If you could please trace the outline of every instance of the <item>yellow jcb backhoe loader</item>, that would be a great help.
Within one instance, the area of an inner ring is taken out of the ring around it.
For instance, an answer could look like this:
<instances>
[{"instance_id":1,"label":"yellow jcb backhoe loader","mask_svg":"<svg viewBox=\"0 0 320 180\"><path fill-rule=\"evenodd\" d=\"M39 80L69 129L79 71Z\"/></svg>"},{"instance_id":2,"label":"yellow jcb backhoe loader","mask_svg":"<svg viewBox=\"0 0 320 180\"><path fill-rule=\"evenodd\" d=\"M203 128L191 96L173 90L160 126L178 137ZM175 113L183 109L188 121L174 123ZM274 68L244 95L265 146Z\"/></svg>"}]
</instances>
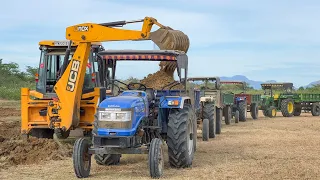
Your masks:
<instances>
[{"instance_id":1,"label":"yellow jcb backhoe loader","mask_svg":"<svg viewBox=\"0 0 320 180\"><path fill-rule=\"evenodd\" d=\"M21 130L24 135L29 134L32 136L40 138L53 138L53 133L55 132L58 138L68 138L70 131L63 131L59 128L54 128L54 120L49 118L49 114L55 113L53 111L49 112L47 110L47 106L50 106L51 101L55 101L57 97L54 90L54 86L59 78L60 75L73 55L78 43L74 42L71 45L69 50L70 52L69 57L64 57L68 47L69 41L63 40L65 41L43 41L39 42L39 48L41 52L38 72L35 77L36 83L36 90L31 91L27 88L21 88L21 109L22 113ZM90 132L91 123L93 119L91 112L93 112L97 105L100 97L100 92L94 91L94 87L97 85L96 76L97 64L93 62L98 52L104 50L104 49L101 43L93 43L90 48L88 63L86 68L82 99L80 109L81 118L79 126L85 130L84 132ZM87 111L87 114L83 113Z\"/></svg>"},{"instance_id":2,"label":"yellow jcb backhoe loader","mask_svg":"<svg viewBox=\"0 0 320 180\"><path fill-rule=\"evenodd\" d=\"M105 97L106 92L97 86L95 86L94 91L87 93L84 91L86 71L88 64L88 59L91 51L90 48L94 42L135 40L133 41L146 40L152 40L160 49L188 51L189 45L189 39L184 33L162 25L155 19L151 17L145 17L145 19L133 21L121 21L98 24L92 23L86 23L68 27L66 33L66 38L70 40L68 50L73 42L78 42L76 49L70 61L65 59L64 63L68 65L60 71L60 77L52 84L54 92L47 96L45 91L32 91L23 87L21 91L22 95L21 99L22 113L22 134L28 135L31 129L47 128L54 129L56 133L63 134L68 134L70 130L80 127L88 131L91 131L98 101L97 99ZM129 30L118 28L131 23L137 23L143 21L142 30ZM162 64L163 68L173 72L176 67L169 62ZM151 33L152 26L155 24L161 28ZM64 55L68 58L70 54L70 50ZM40 68L39 74L46 73L44 68L43 73ZM31 99L30 96L36 97L36 100ZM47 63L45 57L42 62ZM84 100L90 98L95 97L91 100Z\"/></svg>"}]
</instances>

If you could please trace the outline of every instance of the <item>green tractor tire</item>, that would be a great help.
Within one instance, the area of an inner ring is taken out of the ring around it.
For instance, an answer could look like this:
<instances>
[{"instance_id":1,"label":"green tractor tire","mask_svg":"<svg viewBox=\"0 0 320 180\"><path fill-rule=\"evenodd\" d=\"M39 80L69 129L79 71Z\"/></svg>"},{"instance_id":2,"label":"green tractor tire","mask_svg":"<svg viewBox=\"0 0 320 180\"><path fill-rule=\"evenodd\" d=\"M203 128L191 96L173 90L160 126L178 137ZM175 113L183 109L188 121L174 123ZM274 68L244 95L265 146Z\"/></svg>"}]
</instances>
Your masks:
<instances>
[{"instance_id":1,"label":"green tractor tire","mask_svg":"<svg viewBox=\"0 0 320 180\"><path fill-rule=\"evenodd\" d=\"M286 117L292 117L294 113L295 105L293 100L291 99L285 99L281 101L281 111L283 116Z\"/></svg>"}]
</instances>

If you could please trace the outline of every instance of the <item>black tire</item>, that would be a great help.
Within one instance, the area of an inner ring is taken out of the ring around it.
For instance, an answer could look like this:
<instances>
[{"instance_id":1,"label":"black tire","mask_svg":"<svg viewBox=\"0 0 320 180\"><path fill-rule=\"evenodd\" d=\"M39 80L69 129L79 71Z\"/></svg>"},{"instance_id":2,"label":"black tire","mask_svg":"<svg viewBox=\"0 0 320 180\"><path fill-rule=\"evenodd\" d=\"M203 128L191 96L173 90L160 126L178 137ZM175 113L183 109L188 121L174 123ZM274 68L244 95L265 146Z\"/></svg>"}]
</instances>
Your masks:
<instances>
[{"instance_id":1,"label":"black tire","mask_svg":"<svg viewBox=\"0 0 320 180\"><path fill-rule=\"evenodd\" d=\"M255 120L257 120L258 119L259 109L257 104L256 103L252 103L250 107L250 109L251 117Z\"/></svg>"},{"instance_id":2,"label":"black tire","mask_svg":"<svg viewBox=\"0 0 320 180\"><path fill-rule=\"evenodd\" d=\"M98 128L99 126L98 115L97 112L94 116L94 120L92 134L94 136L98 135Z\"/></svg>"},{"instance_id":3,"label":"black tire","mask_svg":"<svg viewBox=\"0 0 320 180\"><path fill-rule=\"evenodd\" d=\"M94 159L95 159L97 164L100 165L108 166L113 165L118 165L120 162L121 154L96 154L94 155Z\"/></svg>"},{"instance_id":4,"label":"black tire","mask_svg":"<svg viewBox=\"0 0 320 180\"><path fill-rule=\"evenodd\" d=\"M209 120L208 119L204 119L203 121L202 132L202 140L204 141L208 141L209 139Z\"/></svg>"},{"instance_id":5,"label":"black tire","mask_svg":"<svg viewBox=\"0 0 320 180\"><path fill-rule=\"evenodd\" d=\"M37 128L33 128L35 129L31 129L30 134L30 136L38 138L54 139L53 138L54 130L50 129L39 128L39 129Z\"/></svg>"},{"instance_id":6,"label":"black tire","mask_svg":"<svg viewBox=\"0 0 320 180\"><path fill-rule=\"evenodd\" d=\"M216 134L221 134L221 126L222 122L221 124L222 120L222 109L220 108L216 108Z\"/></svg>"},{"instance_id":7,"label":"black tire","mask_svg":"<svg viewBox=\"0 0 320 180\"><path fill-rule=\"evenodd\" d=\"M246 121L247 113L247 105L245 101L241 101L241 103L240 101L238 105L239 115L239 121L245 122Z\"/></svg>"},{"instance_id":8,"label":"black tire","mask_svg":"<svg viewBox=\"0 0 320 180\"><path fill-rule=\"evenodd\" d=\"M88 177L90 173L91 163L91 156L88 152L90 146L90 142L84 138L80 138L75 141L73 151L73 156L72 154L73 160L74 172L78 178L84 178Z\"/></svg>"},{"instance_id":9,"label":"black tire","mask_svg":"<svg viewBox=\"0 0 320 180\"><path fill-rule=\"evenodd\" d=\"M268 113L267 110L262 110L264 116L267 117L268 117Z\"/></svg>"},{"instance_id":10,"label":"black tire","mask_svg":"<svg viewBox=\"0 0 320 180\"><path fill-rule=\"evenodd\" d=\"M319 103L313 103L312 106L311 110L311 114L314 116L319 116L320 114L320 107Z\"/></svg>"},{"instance_id":11,"label":"black tire","mask_svg":"<svg viewBox=\"0 0 320 180\"><path fill-rule=\"evenodd\" d=\"M283 116L286 117L292 117L294 112L295 106L294 101L291 99L285 99L281 101L281 111Z\"/></svg>"},{"instance_id":12,"label":"black tire","mask_svg":"<svg viewBox=\"0 0 320 180\"><path fill-rule=\"evenodd\" d=\"M196 136L193 132L193 127L195 119L193 119L193 112L190 105L185 104L183 109L171 109L168 117L169 121L168 124L167 139L169 162L171 166L176 168L180 168L191 167L194 156L194 140L196 140Z\"/></svg>"},{"instance_id":13,"label":"black tire","mask_svg":"<svg viewBox=\"0 0 320 180\"><path fill-rule=\"evenodd\" d=\"M300 116L302 111L302 109L301 104L295 104L294 114L292 115L296 116Z\"/></svg>"},{"instance_id":14,"label":"black tire","mask_svg":"<svg viewBox=\"0 0 320 180\"><path fill-rule=\"evenodd\" d=\"M232 111L230 106L226 106L225 109L224 115L225 119L225 123L226 125L230 125L231 123L232 115Z\"/></svg>"},{"instance_id":15,"label":"black tire","mask_svg":"<svg viewBox=\"0 0 320 180\"><path fill-rule=\"evenodd\" d=\"M235 117L235 123L239 123L239 112L240 111L236 110L235 115L234 119Z\"/></svg>"},{"instance_id":16,"label":"black tire","mask_svg":"<svg viewBox=\"0 0 320 180\"><path fill-rule=\"evenodd\" d=\"M62 129L58 128L56 129L54 129L54 133L56 134L57 138L62 139L67 139L68 138L70 134L70 130L64 131Z\"/></svg>"},{"instance_id":17,"label":"black tire","mask_svg":"<svg viewBox=\"0 0 320 180\"><path fill-rule=\"evenodd\" d=\"M203 115L203 119L208 119L209 121L209 138L215 138L216 134L216 129L215 131L216 124L214 115L215 105L212 103L206 103L204 104Z\"/></svg>"},{"instance_id":18,"label":"black tire","mask_svg":"<svg viewBox=\"0 0 320 180\"><path fill-rule=\"evenodd\" d=\"M161 140L157 138L153 138L150 144L149 150L149 154L148 161L149 171L151 178L159 178L162 176L164 167L164 157L163 148L163 144Z\"/></svg>"},{"instance_id":19,"label":"black tire","mask_svg":"<svg viewBox=\"0 0 320 180\"><path fill-rule=\"evenodd\" d=\"M275 107L271 107L265 112L267 113L267 117L272 118L276 117L277 113L277 111Z\"/></svg>"}]
</instances>

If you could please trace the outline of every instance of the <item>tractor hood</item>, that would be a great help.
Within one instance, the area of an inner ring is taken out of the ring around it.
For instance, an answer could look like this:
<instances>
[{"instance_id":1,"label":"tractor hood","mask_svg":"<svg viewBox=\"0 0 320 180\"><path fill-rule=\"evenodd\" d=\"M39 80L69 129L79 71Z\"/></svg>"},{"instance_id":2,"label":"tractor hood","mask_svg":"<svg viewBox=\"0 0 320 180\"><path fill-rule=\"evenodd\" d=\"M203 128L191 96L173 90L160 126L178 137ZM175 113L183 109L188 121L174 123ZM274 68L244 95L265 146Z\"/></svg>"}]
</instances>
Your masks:
<instances>
[{"instance_id":1,"label":"tractor hood","mask_svg":"<svg viewBox=\"0 0 320 180\"><path fill-rule=\"evenodd\" d=\"M135 104L140 103L138 102L143 102L143 98L134 96L118 96L116 97L111 97L106 99L100 103L99 107L102 108L122 108L120 109L127 108L131 108L135 106Z\"/></svg>"}]
</instances>

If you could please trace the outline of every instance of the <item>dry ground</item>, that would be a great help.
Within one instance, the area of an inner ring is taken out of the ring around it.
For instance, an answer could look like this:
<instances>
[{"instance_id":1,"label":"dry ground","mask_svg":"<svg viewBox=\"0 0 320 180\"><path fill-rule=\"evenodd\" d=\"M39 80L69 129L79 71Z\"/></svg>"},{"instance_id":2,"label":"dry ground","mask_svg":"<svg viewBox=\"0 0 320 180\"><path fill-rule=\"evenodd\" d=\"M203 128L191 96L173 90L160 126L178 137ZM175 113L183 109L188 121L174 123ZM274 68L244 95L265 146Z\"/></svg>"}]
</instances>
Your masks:
<instances>
[{"instance_id":1,"label":"dry ground","mask_svg":"<svg viewBox=\"0 0 320 180\"><path fill-rule=\"evenodd\" d=\"M299 117L285 118L281 117L281 113L278 113L278 117L272 119L261 117L257 121L250 119L246 122L242 122L223 127L222 134L208 142L203 142L199 134L197 150L192 168L180 170L170 168L166 166L163 179L272 179L320 179L320 172L319 168L320 164L319 156L320 148L320 117L313 117L309 114L303 114ZM76 179L73 170L71 157L66 159L54 161L42 161L35 164L12 166L8 168L0 170L0 179ZM141 155L131 156L121 158L121 165L109 167L98 166L93 161L92 166L90 179L149 179L147 163L147 157ZM16 121L20 119L13 113L11 118L2 116L4 115L0 111L0 119L7 121Z\"/></svg>"}]
</instances>

